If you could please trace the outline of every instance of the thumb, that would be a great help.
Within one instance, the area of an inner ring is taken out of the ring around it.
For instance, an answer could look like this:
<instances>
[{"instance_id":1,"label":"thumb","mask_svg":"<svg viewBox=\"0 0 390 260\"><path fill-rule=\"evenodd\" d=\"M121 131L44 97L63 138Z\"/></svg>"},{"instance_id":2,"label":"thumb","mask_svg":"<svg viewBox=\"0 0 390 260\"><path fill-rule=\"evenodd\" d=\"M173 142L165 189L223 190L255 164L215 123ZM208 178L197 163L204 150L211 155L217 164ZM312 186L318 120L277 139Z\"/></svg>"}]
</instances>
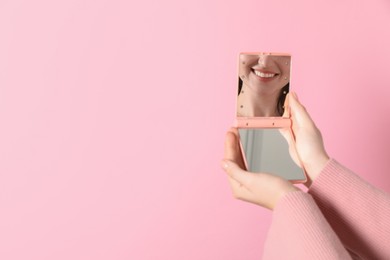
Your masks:
<instances>
[{"instance_id":1,"label":"thumb","mask_svg":"<svg viewBox=\"0 0 390 260\"><path fill-rule=\"evenodd\" d=\"M314 123L311 118L306 109L299 101L297 97L296 93L292 93L292 95L289 95L289 99L290 111L293 121L293 126L298 126L300 127L305 126L309 124L313 125Z\"/></svg>"},{"instance_id":2,"label":"thumb","mask_svg":"<svg viewBox=\"0 0 390 260\"><path fill-rule=\"evenodd\" d=\"M253 177L254 179L253 173L249 172L246 171L239 167L235 162L225 159L221 162L223 168L228 175L242 185L246 187L250 187L253 182Z\"/></svg>"}]
</instances>

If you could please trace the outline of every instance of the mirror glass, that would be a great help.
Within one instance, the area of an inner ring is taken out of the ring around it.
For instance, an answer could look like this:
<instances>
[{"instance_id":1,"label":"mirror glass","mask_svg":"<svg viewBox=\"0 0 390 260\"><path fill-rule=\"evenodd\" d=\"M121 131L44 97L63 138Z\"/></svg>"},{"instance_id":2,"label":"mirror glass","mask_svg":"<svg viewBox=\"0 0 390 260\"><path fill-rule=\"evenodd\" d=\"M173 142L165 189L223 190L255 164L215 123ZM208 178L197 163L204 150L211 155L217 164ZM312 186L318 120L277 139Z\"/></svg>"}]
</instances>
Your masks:
<instances>
[{"instance_id":1,"label":"mirror glass","mask_svg":"<svg viewBox=\"0 0 390 260\"><path fill-rule=\"evenodd\" d=\"M242 149L246 163L248 172L257 172L268 173L279 176L288 180L305 180L305 175L298 161L294 161L291 156L289 146L286 137L291 138L291 132L286 130L282 136L281 130L276 128L267 128L263 129L239 129L239 133Z\"/></svg>"},{"instance_id":2,"label":"mirror glass","mask_svg":"<svg viewBox=\"0 0 390 260\"><path fill-rule=\"evenodd\" d=\"M256 53L258 54L248 53L241 53L239 57L238 93L237 104L237 117L282 117L284 110L284 103L286 96L289 91L291 56L284 54Z\"/></svg>"}]
</instances>

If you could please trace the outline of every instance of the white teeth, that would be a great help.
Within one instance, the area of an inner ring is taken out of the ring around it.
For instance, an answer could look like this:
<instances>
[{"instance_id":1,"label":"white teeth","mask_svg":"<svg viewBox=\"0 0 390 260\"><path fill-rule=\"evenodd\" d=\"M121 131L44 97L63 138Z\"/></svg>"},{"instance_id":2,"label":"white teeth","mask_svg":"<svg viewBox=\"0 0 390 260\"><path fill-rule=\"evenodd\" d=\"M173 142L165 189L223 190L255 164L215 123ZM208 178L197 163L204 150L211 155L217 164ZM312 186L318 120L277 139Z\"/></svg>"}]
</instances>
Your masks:
<instances>
[{"instance_id":1,"label":"white teeth","mask_svg":"<svg viewBox=\"0 0 390 260\"><path fill-rule=\"evenodd\" d=\"M257 76L264 78L270 78L275 76L277 74L269 73L264 73L256 70L254 71Z\"/></svg>"}]
</instances>

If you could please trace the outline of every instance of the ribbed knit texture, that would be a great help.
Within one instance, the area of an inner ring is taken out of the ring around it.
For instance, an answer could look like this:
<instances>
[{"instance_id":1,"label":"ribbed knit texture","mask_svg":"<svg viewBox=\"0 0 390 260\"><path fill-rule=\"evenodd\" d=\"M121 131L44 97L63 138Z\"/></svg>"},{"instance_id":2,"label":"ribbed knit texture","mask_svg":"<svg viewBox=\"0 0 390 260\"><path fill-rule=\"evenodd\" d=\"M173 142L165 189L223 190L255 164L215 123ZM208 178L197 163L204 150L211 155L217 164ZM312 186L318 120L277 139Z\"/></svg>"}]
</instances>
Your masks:
<instances>
[{"instance_id":1,"label":"ribbed knit texture","mask_svg":"<svg viewBox=\"0 0 390 260\"><path fill-rule=\"evenodd\" d=\"M310 194L299 191L289 193L280 200L273 212L273 217L272 222L264 248L263 259L267 260L272 259L276 260L283 259L297 259L301 260L310 259L319 259L333 260L341 259L343 260L352 259L320 211Z\"/></svg>"},{"instance_id":2,"label":"ribbed knit texture","mask_svg":"<svg viewBox=\"0 0 390 260\"><path fill-rule=\"evenodd\" d=\"M310 188L308 193L298 191L289 193L282 198L274 209L272 222L264 248L263 259L297 259L301 260L312 259L355 259L390 260L390 195L372 186L333 159L331 159Z\"/></svg>"},{"instance_id":3,"label":"ribbed knit texture","mask_svg":"<svg viewBox=\"0 0 390 260\"><path fill-rule=\"evenodd\" d=\"M312 196L330 225L342 242L345 248L362 259L390 259L390 195L385 193L369 184L333 159L331 159L319 176L311 186L309 192Z\"/></svg>"}]
</instances>

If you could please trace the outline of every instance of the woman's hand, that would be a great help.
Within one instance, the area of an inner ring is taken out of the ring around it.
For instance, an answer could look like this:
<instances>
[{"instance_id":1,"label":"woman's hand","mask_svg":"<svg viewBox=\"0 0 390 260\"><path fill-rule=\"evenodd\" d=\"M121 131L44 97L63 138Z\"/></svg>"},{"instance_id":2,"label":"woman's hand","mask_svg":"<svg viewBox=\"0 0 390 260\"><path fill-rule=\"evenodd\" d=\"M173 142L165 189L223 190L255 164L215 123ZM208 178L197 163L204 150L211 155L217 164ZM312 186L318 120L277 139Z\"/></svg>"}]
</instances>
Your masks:
<instances>
[{"instance_id":1,"label":"woman's hand","mask_svg":"<svg viewBox=\"0 0 390 260\"><path fill-rule=\"evenodd\" d=\"M319 130L304 107L299 101L295 93L293 93L288 95L288 100L292 122L292 129L295 139L296 150L308 175L309 179L305 186L310 187L311 183L316 179L325 166L329 159L324 147L322 136Z\"/></svg>"},{"instance_id":2,"label":"woman's hand","mask_svg":"<svg viewBox=\"0 0 390 260\"><path fill-rule=\"evenodd\" d=\"M253 173L245 171L239 144L238 133L237 128L233 128L226 134L224 158L222 162L222 166L227 173L231 188L233 193L236 198L249 202L254 203L272 210L283 196L289 192L299 190L288 181L280 177L265 173Z\"/></svg>"},{"instance_id":3,"label":"woman's hand","mask_svg":"<svg viewBox=\"0 0 390 260\"><path fill-rule=\"evenodd\" d=\"M289 192L300 190L288 181L280 177L265 173L253 173L245 171L245 169L239 144L238 132L236 128L232 128L226 135L224 160L222 162L222 166L227 173L228 177L233 193L236 198L263 206L272 210L283 196ZM325 150L321 134L304 107L299 101L295 93L288 95L288 109L285 113L290 113L292 122L292 128L295 138L296 151L307 173L309 178L306 184L309 188L312 183L316 179L328 161L329 157ZM288 140L290 144L292 140ZM292 154L293 157L297 155Z\"/></svg>"}]
</instances>

